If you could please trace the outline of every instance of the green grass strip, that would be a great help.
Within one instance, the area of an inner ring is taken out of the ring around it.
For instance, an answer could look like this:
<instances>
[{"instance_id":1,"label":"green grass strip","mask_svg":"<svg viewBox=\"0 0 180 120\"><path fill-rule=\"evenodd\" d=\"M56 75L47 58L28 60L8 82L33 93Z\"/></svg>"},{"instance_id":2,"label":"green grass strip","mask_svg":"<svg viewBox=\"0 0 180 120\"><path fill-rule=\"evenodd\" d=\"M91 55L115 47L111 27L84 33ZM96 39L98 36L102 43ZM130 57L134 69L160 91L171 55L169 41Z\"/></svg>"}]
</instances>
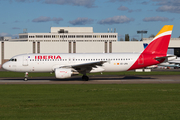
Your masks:
<instances>
[{"instance_id":1,"label":"green grass strip","mask_svg":"<svg viewBox=\"0 0 180 120\"><path fill-rule=\"evenodd\" d=\"M180 84L139 84L127 85L121 84L117 85L113 84L111 85L0 85L0 120L38 120L36 119L44 120L74 120L180 120Z\"/></svg>"}]
</instances>

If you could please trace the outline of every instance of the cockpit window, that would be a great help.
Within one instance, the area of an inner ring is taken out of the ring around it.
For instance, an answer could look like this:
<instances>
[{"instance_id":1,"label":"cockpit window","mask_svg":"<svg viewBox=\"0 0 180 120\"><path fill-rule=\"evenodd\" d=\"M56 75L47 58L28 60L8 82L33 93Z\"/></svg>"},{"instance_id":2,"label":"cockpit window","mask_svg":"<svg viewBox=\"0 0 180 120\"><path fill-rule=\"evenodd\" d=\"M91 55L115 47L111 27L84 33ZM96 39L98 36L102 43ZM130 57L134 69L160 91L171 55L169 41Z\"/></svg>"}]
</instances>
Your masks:
<instances>
[{"instance_id":1,"label":"cockpit window","mask_svg":"<svg viewBox=\"0 0 180 120\"><path fill-rule=\"evenodd\" d=\"M15 58L13 58L8 61L12 61L16 62L18 60Z\"/></svg>"}]
</instances>

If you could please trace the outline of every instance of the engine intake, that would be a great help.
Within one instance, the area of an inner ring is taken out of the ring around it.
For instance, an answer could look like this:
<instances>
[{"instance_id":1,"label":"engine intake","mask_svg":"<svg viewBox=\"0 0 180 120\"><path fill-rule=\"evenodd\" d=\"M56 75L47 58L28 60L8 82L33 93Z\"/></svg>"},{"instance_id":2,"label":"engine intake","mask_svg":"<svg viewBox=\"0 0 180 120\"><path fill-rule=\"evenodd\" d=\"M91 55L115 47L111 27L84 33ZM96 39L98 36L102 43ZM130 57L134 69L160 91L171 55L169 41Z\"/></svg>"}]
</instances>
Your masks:
<instances>
[{"instance_id":1,"label":"engine intake","mask_svg":"<svg viewBox=\"0 0 180 120\"><path fill-rule=\"evenodd\" d=\"M66 78L70 78L71 77L73 73L72 73L71 69L65 68L57 68L59 69L55 69L55 74L56 78L61 79Z\"/></svg>"}]
</instances>

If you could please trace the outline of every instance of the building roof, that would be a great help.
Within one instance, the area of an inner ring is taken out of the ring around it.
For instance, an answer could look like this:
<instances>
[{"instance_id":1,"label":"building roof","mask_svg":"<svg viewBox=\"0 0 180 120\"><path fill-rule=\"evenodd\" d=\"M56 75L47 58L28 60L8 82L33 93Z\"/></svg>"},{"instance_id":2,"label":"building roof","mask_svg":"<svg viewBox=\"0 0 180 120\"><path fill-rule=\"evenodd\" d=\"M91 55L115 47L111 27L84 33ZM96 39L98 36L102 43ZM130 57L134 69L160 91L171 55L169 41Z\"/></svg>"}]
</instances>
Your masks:
<instances>
[{"instance_id":1,"label":"building roof","mask_svg":"<svg viewBox=\"0 0 180 120\"><path fill-rule=\"evenodd\" d=\"M93 27L51 27L51 33L93 33Z\"/></svg>"}]
</instances>

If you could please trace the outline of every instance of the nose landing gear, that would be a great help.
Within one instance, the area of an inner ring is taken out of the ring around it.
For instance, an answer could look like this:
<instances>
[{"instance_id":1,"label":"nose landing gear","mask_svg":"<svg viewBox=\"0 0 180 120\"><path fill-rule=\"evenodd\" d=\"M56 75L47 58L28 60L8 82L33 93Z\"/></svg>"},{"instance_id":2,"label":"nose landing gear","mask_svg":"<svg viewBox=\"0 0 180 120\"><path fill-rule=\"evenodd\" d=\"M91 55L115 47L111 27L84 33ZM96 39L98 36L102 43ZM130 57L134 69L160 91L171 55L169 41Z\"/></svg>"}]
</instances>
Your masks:
<instances>
[{"instance_id":1,"label":"nose landing gear","mask_svg":"<svg viewBox=\"0 0 180 120\"><path fill-rule=\"evenodd\" d=\"M28 72L25 72L25 74L24 81L28 81Z\"/></svg>"}]
</instances>

